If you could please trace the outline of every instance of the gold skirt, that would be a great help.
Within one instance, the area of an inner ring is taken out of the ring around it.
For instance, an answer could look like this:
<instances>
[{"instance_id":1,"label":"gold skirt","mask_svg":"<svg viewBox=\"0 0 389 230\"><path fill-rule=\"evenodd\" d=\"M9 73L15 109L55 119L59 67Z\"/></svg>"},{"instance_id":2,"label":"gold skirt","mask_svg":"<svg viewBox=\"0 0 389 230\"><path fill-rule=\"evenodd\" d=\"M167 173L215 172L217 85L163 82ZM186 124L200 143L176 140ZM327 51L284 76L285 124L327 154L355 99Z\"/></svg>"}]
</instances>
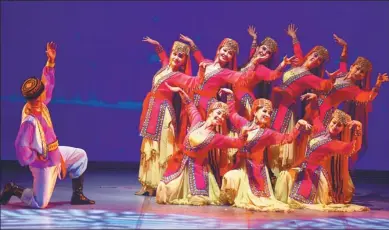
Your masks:
<instances>
[{"instance_id":1,"label":"gold skirt","mask_svg":"<svg viewBox=\"0 0 389 230\"><path fill-rule=\"evenodd\" d=\"M148 138L143 138L141 149L141 155L139 172L138 179L142 186L144 190L155 190L165 171L167 166L167 162L176 150L175 135L174 128L172 124L172 117L168 109L166 107L164 119L162 126L160 141L159 142L152 140Z\"/></svg>"},{"instance_id":2,"label":"gold skirt","mask_svg":"<svg viewBox=\"0 0 389 230\"><path fill-rule=\"evenodd\" d=\"M225 174L222 185L220 198L222 203L230 204L235 207L258 211L271 212L287 212L291 210L288 205L281 202L277 200L274 196L267 168L266 169L266 179L269 186L270 197L259 197L253 194L250 187L249 180L245 162L244 165L239 169L232 170Z\"/></svg>"},{"instance_id":3,"label":"gold skirt","mask_svg":"<svg viewBox=\"0 0 389 230\"><path fill-rule=\"evenodd\" d=\"M300 168L293 168L287 171L283 171L280 173L275 186L275 197L279 200L290 205L291 207L295 208L304 209L308 209L320 211L333 212L350 212L369 211L369 208L367 207L351 204L332 204L332 197L330 196L329 185L327 180L323 172L320 172L319 180L317 190L316 196L314 199L314 204L306 204L298 201L294 199L290 198L290 194L299 169Z\"/></svg>"},{"instance_id":4,"label":"gold skirt","mask_svg":"<svg viewBox=\"0 0 389 230\"><path fill-rule=\"evenodd\" d=\"M194 196L190 194L189 173L188 162L182 172L180 176L166 184L163 181L159 182L156 193L156 202L160 204L188 205L194 205L198 206L209 205L219 205L220 190L217 183L215 178L211 171L210 167L208 167L209 196L197 195Z\"/></svg>"}]
</instances>

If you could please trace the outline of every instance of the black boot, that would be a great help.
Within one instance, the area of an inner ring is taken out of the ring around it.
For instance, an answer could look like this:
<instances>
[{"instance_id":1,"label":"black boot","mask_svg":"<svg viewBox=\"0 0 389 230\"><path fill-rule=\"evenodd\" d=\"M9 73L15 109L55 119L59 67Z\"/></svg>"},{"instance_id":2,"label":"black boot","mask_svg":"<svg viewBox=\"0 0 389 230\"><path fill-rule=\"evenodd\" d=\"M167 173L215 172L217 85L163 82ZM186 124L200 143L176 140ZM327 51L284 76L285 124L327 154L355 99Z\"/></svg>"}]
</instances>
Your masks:
<instances>
[{"instance_id":1,"label":"black boot","mask_svg":"<svg viewBox=\"0 0 389 230\"><path fill-rule=\"evenodd\" d=\"M12 196L17 196L18 198L22 198L21 197L25 188L22 187L17 185L12 182L10 182L5 185L3 190L0 196L0 204L3 205L7 205L10 200Z\"/></svg>"},{"instance_id":2,"label":"black boot","mask_svg":"<svg viewBox=\"0 0 389 230\"><path fill-rule=\"evenodd\" d=\"M73 193L71 199L71 204L74 205L93 204L95 204L95 201L91 200L88 199L83 193L83 184L84 178L83 173L80 177L73 179L72 178L72 183Z\"/></svg>"}]
</instances>

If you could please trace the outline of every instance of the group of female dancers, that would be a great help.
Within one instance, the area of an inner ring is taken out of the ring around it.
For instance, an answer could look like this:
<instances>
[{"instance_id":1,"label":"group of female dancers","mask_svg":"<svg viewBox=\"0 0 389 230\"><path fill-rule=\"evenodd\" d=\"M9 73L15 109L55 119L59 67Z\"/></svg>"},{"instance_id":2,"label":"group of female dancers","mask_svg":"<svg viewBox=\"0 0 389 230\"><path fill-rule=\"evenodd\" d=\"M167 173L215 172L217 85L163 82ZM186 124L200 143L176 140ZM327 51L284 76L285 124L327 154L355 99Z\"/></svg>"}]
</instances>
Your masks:
<instances>
[{"instance_id":1,"label":"group of female dancers","mask_svg":"<svg viewBox=\"0 0 389 230\"><path fill-rule=\"evenodd\" d=\"M181 41L175 41L169 56L158 42L148 37L142 40L154 45L163 67L154 75L151 89L144 101L139 128L142 138L139 178L142 188L135 194L155 196L158 204L211 205L231 205L252 210L265 211L288 211L298 208L304 208L327 211L367 211L367 207L350 204L355 189L348 171L349 158L355 158L367 140L366 130L367 116L370 104L378 94L382 83L389 81L387 74L379 74L375 86L370 88L371 61L359 56L347 70L347 42L333 34L336 42L343 47L339 69L332 73L327 73L328 79L323 78L325 65L329 59L329 52L324 46L315 46L304 56L296 34L297 28L293 25L288 25L287 33L292 39L294 56L284 58L276 68L272 69L271 65L278 50L277 42L268 36L258 44L255 28L250 26L248 32L253 39L248 63L238 69L237 60L240 45L231 38L224 38L217 48L214 60L206 59L191 38L180 34ZM200 67L197 76L192 76L191 69L190 52ZM271 83L279 79L283 82L272 88ZM337 108L343 103L343 111Z\"/></svg>"}]
</instances>

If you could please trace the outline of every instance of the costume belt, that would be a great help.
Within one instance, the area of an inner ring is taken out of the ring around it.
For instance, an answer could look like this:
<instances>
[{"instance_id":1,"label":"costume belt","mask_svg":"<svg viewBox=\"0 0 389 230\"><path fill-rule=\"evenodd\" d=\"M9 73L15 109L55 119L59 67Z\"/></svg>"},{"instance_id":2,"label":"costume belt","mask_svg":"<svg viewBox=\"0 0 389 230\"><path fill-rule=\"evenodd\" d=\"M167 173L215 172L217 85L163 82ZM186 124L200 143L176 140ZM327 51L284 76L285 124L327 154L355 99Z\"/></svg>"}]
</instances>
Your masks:
<instances>
[{"instance_id":1,"label":"costume belt","mask_svg":"<svg viewBox=\"0 0 389 230\"><path fill-rule=\"evenodd\" d=\"M58 140L57 140L52 143L48 144L47 148L48 150L48 152L54 151L54 150L58 149L59 145Z\"/></svg>"}]
</instances>

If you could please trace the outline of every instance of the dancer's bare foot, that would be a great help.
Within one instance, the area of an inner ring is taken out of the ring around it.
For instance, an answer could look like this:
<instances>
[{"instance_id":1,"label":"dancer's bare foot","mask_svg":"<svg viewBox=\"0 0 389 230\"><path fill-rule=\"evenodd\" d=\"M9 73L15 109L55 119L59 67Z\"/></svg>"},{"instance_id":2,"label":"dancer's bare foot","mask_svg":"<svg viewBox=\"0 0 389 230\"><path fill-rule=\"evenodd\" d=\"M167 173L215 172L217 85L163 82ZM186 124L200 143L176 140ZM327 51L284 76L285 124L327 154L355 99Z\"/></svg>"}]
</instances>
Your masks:
<instances>
[{"instance_id":1,"label":"dancer's bare foot","mask_svg":"<svg viewBox=\"0 0 389 230\"><path fill-rule=\"evenodd\" d=\"M142 187L139 191L134 194L136 195L140 195L138 196L146 195L144 194L148 192L145 190L146 189Z\"/></svg>"}]
</instances>

